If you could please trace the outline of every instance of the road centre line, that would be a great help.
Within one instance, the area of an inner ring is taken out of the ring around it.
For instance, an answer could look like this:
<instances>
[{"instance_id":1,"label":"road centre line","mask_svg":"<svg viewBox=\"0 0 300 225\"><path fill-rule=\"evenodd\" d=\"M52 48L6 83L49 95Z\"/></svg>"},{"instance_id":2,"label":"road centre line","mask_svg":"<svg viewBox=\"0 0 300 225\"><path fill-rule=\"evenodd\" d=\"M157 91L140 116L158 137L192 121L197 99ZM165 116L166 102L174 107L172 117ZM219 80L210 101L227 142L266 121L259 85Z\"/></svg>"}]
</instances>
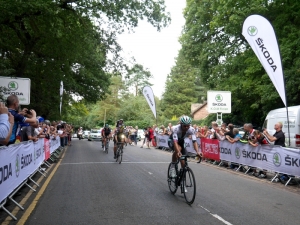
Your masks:
<instances>
[{"instance_id":1,"label":"road centre line","mask_svg":"<svg viewBox=\"0 0 300 225\"><path fill-rule=\"evenodd\" d=\"M63 163L59 164L62 166L63 165L79 165L94 164L118 164L115 162L78 162L76 163ZM124 162L123 160L122 164L168 164L171 162Z\"/></svg>"},{"instance_id":2,"label":"road centre line","mask_svg":"<svg viewBox=\"0 0 300 225\"><path fill-rule=\"evenodd\" d=\"M214 214L207 209L200 205L199 205L201 208L208 212L208 213L222 222L227 225L234 225L229 222L223 219L223 218L216 214Z\"/></svg>"}]
</instances>

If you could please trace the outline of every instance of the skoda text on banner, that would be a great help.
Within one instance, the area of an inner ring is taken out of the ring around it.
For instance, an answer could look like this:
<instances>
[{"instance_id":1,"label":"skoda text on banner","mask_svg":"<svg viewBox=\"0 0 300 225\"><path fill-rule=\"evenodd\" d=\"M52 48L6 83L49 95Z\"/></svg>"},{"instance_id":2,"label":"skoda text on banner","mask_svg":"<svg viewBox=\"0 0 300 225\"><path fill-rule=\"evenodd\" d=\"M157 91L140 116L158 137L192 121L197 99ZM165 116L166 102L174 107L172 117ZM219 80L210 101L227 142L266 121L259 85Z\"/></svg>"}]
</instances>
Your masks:
<instances>
[{"instance_id":1,"label":"skoda text on banner","mask_svg":"<svg viewBox=\"0 0 300 225\"><path fill-rule=\"evenodd\" d=\"M242 34L246 39L252 48L261 63L272 81L284 104L287 106L286 99L282 67L280 54L278 45L275 33L273 28L269 21L263 17L259 15L251 15L244 21Z\"/></svg>"},{"instance_id":2,"label":"skoda text on banner","mask_svg":"<svg viewBox=\"0 0 300 225\"><path fill-rule=\"evenodd\" d=\"M280 146L266 145L254 147L250 145L239 142L232 144L227 141L220 141L220 154L221 160L238 163L239 164L251 166L275 172L283 173L296 176L300 176L300 153L298 149L284 148Z\"/></svg>"},{"instance_id":3,"label":"skoda text on banner","mask_svg":"<svg viewBox=\"0 0 300 225\"><path fill-rule=\"evenodd\" d=\"M156 118L156 109L154 96L152 88L149 86L145 86L143 89L143 94L147 101L149 106L152 111L155 118Z\"/></svg>"}]
</instances>

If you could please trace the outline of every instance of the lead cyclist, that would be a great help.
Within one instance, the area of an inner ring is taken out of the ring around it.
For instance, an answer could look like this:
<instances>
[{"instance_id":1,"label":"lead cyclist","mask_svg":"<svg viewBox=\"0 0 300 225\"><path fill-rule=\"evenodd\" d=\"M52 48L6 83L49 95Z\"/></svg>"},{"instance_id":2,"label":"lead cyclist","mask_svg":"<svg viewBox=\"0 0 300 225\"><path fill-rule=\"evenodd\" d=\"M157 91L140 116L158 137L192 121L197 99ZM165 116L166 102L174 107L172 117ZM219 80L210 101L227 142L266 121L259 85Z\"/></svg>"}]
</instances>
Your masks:
<instances>
[{"instance_id":1,"label":"lead cyclist","mask_svg":"<svg viewBox=\"0 0 300 225\"><path fill-rule=\"evenodd\" d=\"M187 155L184 144L184 139L188 137L191 137L193 144L193 146L197 154L202 158L202 154L198 148L198 143L197 145L196 138L195 129L191 126L192 120L190 117L186 116L182 116L180 119L180 124L177 125L172 127L172 133L169 139L173 140L173 149L174 151L172 157L171 171L172 177L176 177L175 165L178 160L182 155ZM182 169L184 165L184 160L182 160L181 164Z\"/></svg>"}]
</instances>

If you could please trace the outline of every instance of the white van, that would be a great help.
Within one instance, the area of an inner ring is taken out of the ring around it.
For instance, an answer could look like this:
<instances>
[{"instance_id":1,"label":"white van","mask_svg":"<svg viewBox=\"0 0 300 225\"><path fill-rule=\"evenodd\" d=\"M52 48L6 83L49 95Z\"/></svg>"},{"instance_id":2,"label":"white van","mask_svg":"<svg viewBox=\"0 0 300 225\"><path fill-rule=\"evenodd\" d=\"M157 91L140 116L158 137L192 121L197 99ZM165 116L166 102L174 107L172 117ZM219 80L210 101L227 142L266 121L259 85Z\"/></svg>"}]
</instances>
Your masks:
<instances>
[{"instance_id":1,"label":"white van","mask_svg":"<svg viewBox=\"0 0 300 225\"><path fill-rule=\"evenodd\" d=\"M283 125L282 131L284 132L286 138L285 142L286 146L293 147L295 147L299 148L300 146L300 106L291 106L293 107L288 107L289 122L290 142L290 146L289 146L288 131L288 124L286 108L281 108L270 111L267 116L264 122L263 127L264 128L266 128L268 132L272 135L275 133L274 126L276 123L281 122Z\"/></svg>"}]
</instances>

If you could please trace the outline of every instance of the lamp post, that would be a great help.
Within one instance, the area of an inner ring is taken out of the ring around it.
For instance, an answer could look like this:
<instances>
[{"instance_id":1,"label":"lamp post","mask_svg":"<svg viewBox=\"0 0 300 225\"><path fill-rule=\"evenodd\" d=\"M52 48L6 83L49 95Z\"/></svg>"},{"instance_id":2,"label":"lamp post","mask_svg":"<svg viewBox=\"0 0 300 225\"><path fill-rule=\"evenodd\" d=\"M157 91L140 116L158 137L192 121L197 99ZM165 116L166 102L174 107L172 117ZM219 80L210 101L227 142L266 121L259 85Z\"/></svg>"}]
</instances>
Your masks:
<instances>
[{"instance_id":1,"label":"lamp post","mask_svg":"<svg viewBox=\"0 0 300 225\"><path fill-rule=\"evenodd\" d=\"M104 121L104 125L105 127L106 117L106 108L105 108Z\"/></svg>"}]
</instances>

